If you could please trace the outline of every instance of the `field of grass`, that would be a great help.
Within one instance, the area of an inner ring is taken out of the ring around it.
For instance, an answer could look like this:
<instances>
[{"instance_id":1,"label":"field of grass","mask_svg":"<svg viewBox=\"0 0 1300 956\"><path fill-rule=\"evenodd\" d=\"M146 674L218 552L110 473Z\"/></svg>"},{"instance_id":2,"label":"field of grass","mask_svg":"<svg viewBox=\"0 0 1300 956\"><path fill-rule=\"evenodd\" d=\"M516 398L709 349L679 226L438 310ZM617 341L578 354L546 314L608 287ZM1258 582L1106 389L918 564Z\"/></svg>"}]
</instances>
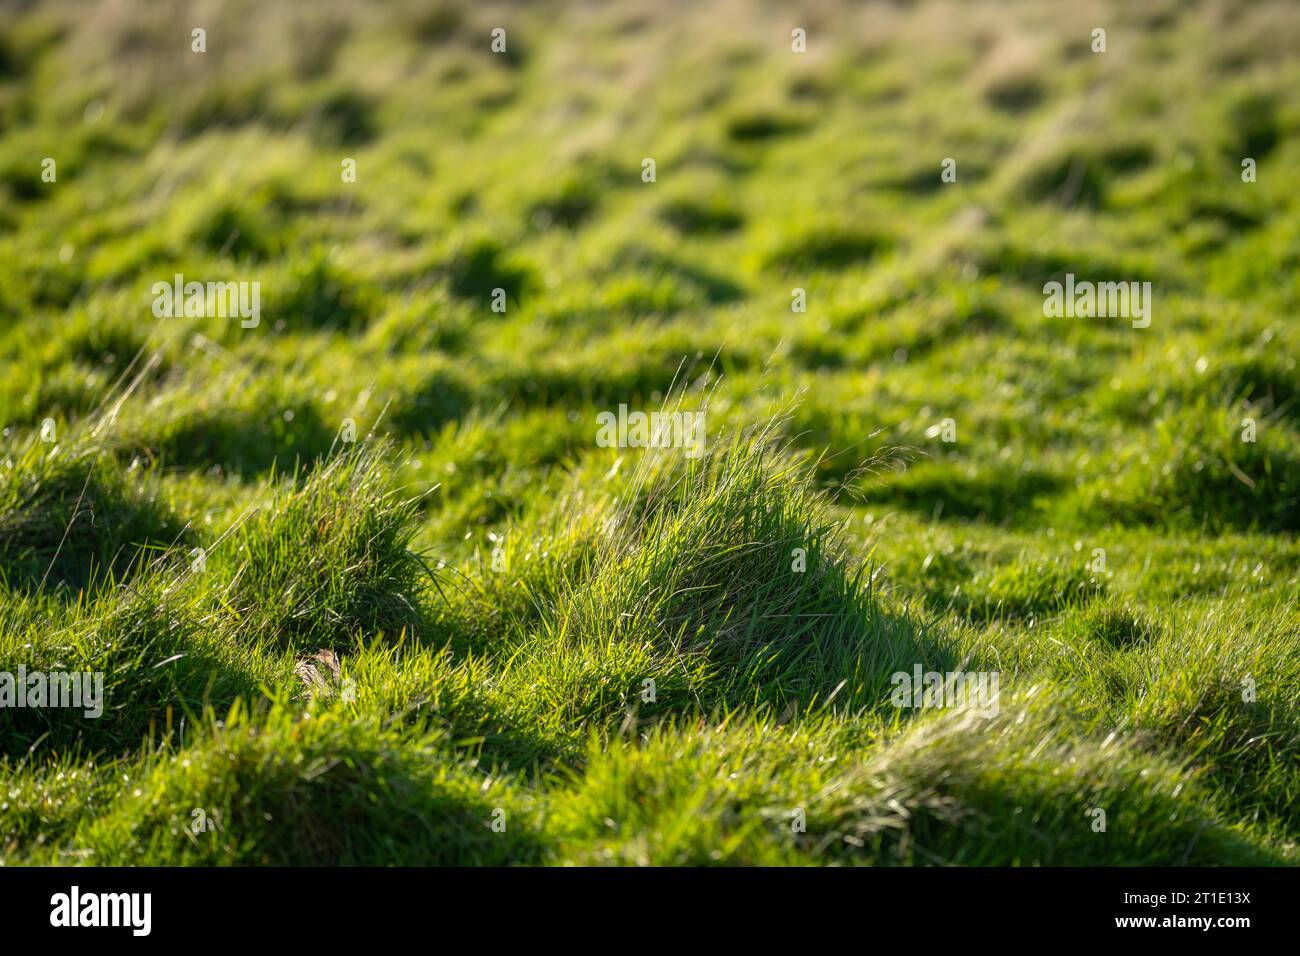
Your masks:
<instances>
[{"instance_id":1,"label":"field of grass","mask_svg":"<svg viewBox=\"0 0 1300 956\"><path fill-rule=\"evenodd\" d=\"M1300 7L1279 0L813 3L797 14L776 3L126 2L8 4L0 16L0 672L102 674L104 709L0 706L0 864L1294 864L1300 861L1300 202ZM1043 284L1065 277L1151 283L1150 320L1046 317ZM620 408L704 413L704 451L602 445L597 416ZM156 316L154 284L191 280L260 283L260 317ZM997 706L895 706L895 674L994 674Z\"/></svg>"}]
</instances>

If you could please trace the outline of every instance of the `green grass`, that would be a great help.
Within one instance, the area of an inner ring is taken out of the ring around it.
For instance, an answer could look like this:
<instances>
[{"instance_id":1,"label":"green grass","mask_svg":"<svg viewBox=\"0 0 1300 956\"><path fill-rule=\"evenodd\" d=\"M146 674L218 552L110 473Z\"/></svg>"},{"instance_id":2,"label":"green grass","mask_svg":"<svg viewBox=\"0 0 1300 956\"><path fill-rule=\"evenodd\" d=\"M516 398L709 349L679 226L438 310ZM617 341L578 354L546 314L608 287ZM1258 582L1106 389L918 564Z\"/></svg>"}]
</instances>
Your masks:
<instances>
[{"instance_id":1,"label":"green grass","mask_svg":"<svg viewBox=\"0 0 1300 956\"><path fill-rule=\"evenodd\" d=\"M598 7L394 3L234 6L168 15L51 0L0 21L0 671L102 673L105 710L0 707L0 864L1295 865L1300 830L1300 229L1292 170L1300 159L1300 15L1282 2L828 5L805 18L727 0L669 11L633 0ZM1065 276L1153 283L1153 323L1044 317L1042 284ZM596 415L618 409L706 412L706 451L600 447ZM179 273L195 281L260 281L261 319L153 316L151 287ZM995 672L997 710L892 704L895 674ZM206 25L208 53L189 51L193 26ZM508 54L489 52L495 26L508 29ZM790 52L794 26L808 29L808 53ZM1090 52L1095 26L1108 29L1108 52Z\"/></svg>"}]
</instances>

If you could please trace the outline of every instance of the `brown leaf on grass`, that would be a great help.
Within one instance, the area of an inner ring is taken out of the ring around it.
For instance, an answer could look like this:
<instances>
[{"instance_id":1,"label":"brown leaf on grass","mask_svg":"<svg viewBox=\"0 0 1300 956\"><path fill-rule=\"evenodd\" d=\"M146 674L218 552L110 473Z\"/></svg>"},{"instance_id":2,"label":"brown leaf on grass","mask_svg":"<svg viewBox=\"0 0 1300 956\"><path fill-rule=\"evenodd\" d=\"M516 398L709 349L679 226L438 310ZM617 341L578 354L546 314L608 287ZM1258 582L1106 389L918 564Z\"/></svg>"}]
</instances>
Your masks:
<instances>
[{"instance_id":1,"label":"brown leaf on grass","mask_svg":"<svg viewBox=\"0 0 1300 956\"><path fill-rule=\"evenodd\" d=\"M311 696L330 697L334 692L334 685L339 682L341 673L340 664L334 652L328 649L322 649L316 653L297 662L293 671L305 684Z\"/></svg>"}]
</instances>

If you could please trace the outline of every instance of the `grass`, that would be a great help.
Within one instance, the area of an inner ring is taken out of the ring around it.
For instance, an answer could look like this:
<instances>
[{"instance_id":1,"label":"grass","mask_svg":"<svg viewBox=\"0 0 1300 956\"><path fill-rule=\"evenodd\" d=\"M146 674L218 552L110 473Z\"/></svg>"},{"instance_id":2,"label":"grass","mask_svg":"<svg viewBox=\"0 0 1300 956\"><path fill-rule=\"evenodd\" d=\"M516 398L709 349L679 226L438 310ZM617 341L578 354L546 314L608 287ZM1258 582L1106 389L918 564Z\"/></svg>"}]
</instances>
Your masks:
<instances>
[{"instance_id":1,"label":"grass","mask_svg":"<svg viewBox=\"0 0 1300 956\"><path fill-rule=\"evenodd\" d=\"M0 864L1295 865L1300 851L1300 394L1297 200L1286 172L1300 160L1300 15L1281 2L994 4L827 5L803 18L725 1L669 11L633 0L602 7L388 3L140 11L51 1L0 14L0 671L101 673L105 709L0 706ZM1044 316L1042 284L1065 275L1153 283L1152 323ZM153 316L151 286L178 274L199 281L260 281L261 319ZM596 415L618 409L705 412L705 449L600 447ZM914 671L996 673L998 707L895 707L892 682ZM189 31L203 21L209 52L191 53ZM793 27L808 29L808 53L790 52ZM495 26L507 28L507 54L488 48ZM1089 49L1096 26L1108 29L1108 52Z\"/></svg>"}]
</instances>

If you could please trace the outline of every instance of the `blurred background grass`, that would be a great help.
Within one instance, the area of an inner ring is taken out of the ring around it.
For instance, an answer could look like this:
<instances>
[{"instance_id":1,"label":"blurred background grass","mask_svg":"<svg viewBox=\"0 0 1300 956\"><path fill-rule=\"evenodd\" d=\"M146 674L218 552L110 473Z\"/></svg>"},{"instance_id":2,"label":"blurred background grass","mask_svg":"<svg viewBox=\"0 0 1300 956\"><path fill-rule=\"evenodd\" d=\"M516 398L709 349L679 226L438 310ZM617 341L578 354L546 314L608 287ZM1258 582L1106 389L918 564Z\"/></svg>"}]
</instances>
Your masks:
<instances>
[{"instance_id":1,"label":"blurred background grass","mask_svg":"<svg viewBox=\"0 0 1300 956\"><path fill-rule=\"evenodd\" d=\"M594 409L655 401L686 357L697 374L711 363L731 381L716 416L754 419L753 392L805 393L795 432L809 449L831 448L825 477L837 482L876 444L918 445L933 457L874 493L902 508L961 519L1072 521L1294 530L1297 520L1295 267L1300 253L1294 191L1298 19L1286 4L814 4L801 19L766 4L627 4L604 5L298 4L25 4L7 13L0 67L0 311L6 367L0 418L11 431L77 418L104 402L121 370L139 350L161 351L161 363L131 403L229 419L200 445L170 437L152 410L139 440L168 464L256 474L274 459L319 454L346 416L368 425L387 404L387 428L417 444L507 404L509 418L530 417L543 465L583 447ZM156 320L146 311L151 283L175 274L262 282L264 327L251 333L226 320ZM1138 333L1118 321L1043 318L1040 286L1068 272L1096 279L1153 281L1155 324ZM202 383L244 371L249 383L211 395ZM946 417L959 423L955 446L927 433ZM1265 423L1254 446L1238 440L1243 416ZM207 30L207 53L191 52L190 25ZM808 53L791 53L790 30L808 30ZM491 29L507 30L507 55L489 51ZM792 288L807 289L808 313L791 314ZM1243 156L1259 163L1258 183L1240 181ZM1107 52L1091 53L1091 29L1108 29ZM496 287L509 295L506 316L487 308ZM940 183L943 158L957 160L958 182ZM57 160L58 183L40 181L45 156ZM342 159L357 161L357 183L341 182ZM657 183L640 180L645 157L657 162ZM289 407L299 424L286 430L273 420Z\"/></svg>"}]
</instances>

